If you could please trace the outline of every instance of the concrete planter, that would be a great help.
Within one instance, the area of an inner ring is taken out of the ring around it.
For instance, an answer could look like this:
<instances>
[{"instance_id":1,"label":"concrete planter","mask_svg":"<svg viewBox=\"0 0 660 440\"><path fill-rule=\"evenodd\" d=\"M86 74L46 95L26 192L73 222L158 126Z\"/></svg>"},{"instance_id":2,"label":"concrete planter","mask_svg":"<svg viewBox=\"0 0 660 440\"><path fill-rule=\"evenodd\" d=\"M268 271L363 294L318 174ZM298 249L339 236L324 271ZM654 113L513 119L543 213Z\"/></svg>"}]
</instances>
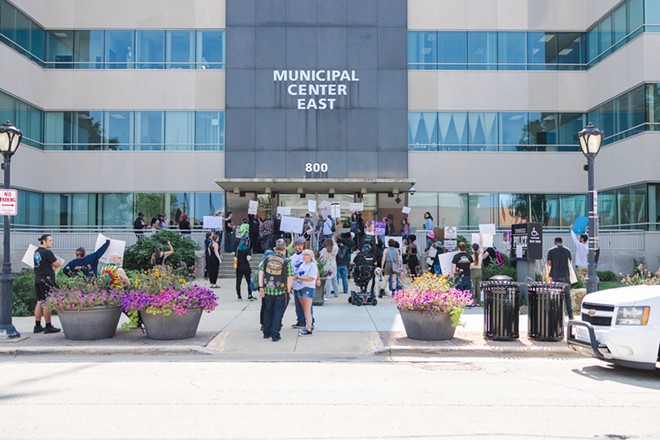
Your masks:
<instances>
[{"instance_id":1,"label":"concrete planter","mask_svg":"<svg viewBox=\"0 0 660 440\"><path fill-rule=\"evenodd\" d=\"M190 309L186 315L180 316L175 313L168 315L159 314L153 315L142 311L140 314L148 338L158 340L174 340L191 338L195 336L201 318L202 308Z\"/></svg>"},{"instance_id":2,"label":"concrete planter","mask_svg":"<svg viewBox=\"0 0 660 440\"><path fill-rule=\"evenodd\" d=\"M322 279L321 282L320 286L316 287L315 290L314 294L313 303L311 303L315 306L323 306L324 304L325 279Z\"/></svg>"},{"instance_id":3,"label":"concrete planter","mask_svg":"<svg viewBox=\"0 0 660 440\"><path fill-rule=\"evenodd\" d=\"M409 311L399 310L406 332L408 338L417 340L432 341L453 339L456 328L452 326L452 321L449 313L433 314L426 311Z\"/></svg>"},{"instance_id":4,"label":"concrete planter","mask_svg":"<svg viewBox=\"0 0 660 440\"><path fill-rule=\"evenodd\" d=\"M63 330L65 338L71 340L92 340L112 338L115 334L121 313L121 308L118 306L99 306L76 310L59 310L58 313Z\"/></svg>"}]
</instances>

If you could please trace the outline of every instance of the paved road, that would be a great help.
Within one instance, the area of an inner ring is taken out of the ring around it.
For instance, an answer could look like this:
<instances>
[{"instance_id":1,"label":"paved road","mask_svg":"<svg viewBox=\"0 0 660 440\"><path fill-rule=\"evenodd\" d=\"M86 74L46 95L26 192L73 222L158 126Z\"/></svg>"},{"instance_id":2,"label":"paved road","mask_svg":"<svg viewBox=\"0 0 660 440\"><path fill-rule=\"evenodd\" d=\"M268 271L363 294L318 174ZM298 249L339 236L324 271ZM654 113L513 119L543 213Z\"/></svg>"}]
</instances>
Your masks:
<instances>
[{"instance_id":1,"label":"paved road","mask_svg":"<svg viewBox=\"0 0 660 440\"><path fill-rule=\"evenodd\" d=\"M218 362L216 357L152 357L115 355L98 358L27 356L0 359L0 439L52 438L83 439L170 438L359 439L589 439L660 438L660 374L608 367L589 358L399 358L368 362Z\"/></svg>"}]
</instances>

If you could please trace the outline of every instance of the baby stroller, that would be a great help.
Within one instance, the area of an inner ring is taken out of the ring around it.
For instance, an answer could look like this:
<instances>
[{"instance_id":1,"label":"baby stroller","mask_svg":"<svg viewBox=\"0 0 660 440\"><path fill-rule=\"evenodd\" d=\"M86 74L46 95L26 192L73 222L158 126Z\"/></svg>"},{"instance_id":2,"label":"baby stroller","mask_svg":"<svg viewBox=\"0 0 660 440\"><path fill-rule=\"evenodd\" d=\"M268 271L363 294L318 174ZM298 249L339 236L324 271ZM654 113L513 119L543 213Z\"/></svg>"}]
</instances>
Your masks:
<instances>
[{"instance_id":1,"label":"baby stroller","mask_svg":"<svg viewBox=\"0 0 660 440\"><path fill-rule=\"evenodd\" d=\"M374 267L371 265L356 265L353 270L352 275L355 282L361 291L357 292L352 290L349 299L348 297L348 302L354 305L358 306L370 304L374 306L377 305L377 300L373 291L369 291L368 288L369 283L374 279Z\"/></svg>"}]
</instances>

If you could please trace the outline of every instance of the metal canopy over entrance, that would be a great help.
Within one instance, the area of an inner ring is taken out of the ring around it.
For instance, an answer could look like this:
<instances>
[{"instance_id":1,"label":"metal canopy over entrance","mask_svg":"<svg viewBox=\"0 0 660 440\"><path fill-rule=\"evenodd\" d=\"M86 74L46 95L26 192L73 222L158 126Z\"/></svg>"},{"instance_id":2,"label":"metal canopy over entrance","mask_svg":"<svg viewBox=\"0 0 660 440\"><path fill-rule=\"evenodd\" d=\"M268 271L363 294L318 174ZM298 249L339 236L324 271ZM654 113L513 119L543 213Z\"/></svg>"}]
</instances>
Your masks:
<instances>
[{"instance_id":1,"label":"metal canopy over entrance","mask_svg":"<svg viewBox=\"0 0 660 440\"><path fill-rule=\"evenodd\" d=\"M413 186L416 181L407 179L298 179L276 178L231 178L229 179L216 179L215 182L227 193L245 193L252 192L261 194L266 193L275 193L286 194L343 193L347 194L354 193L407 193Z\"/></svg>"}]
</instances>

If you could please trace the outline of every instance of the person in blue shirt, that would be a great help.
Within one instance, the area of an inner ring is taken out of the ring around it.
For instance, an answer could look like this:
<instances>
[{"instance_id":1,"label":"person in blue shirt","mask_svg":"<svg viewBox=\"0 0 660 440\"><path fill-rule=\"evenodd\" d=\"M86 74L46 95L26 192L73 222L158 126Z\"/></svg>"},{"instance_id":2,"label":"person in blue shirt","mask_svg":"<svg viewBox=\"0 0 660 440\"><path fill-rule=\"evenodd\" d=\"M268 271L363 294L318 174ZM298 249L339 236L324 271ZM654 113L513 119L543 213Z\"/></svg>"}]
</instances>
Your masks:
<instances>
[{"instance_id":1,"label":"person in blue shirt","mask_svg":"<svg viewBox=\"0 0 660 440\"><path fill-rule=\"evenodd\" d=\"M96 276L98 268L98 263L100 258L107 250L110 244L110 240L108 238L105 243L97 250L87 256L84 247L79 247L76 251L76 258L65 265L63 269L63 273L68 276L71 277L81 274L86 277L92 277Z\"/></svg>"}]
</instances>

